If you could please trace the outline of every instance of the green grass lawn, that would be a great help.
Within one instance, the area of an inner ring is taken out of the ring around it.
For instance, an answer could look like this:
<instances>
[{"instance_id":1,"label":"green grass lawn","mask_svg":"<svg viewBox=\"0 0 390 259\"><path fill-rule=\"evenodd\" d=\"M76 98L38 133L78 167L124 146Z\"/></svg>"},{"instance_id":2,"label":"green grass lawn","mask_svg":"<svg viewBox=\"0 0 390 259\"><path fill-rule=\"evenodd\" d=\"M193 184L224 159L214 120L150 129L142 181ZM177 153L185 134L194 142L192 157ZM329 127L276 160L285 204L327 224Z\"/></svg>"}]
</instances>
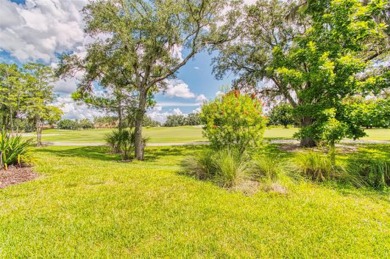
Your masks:
<instances>
[{"instance_id":1,"label":"green grass lawn","mask_svg":"<svg viewBox=\"0 0 390 259\"><path fill-rule=\"evenodd\" d=\"M169 128L165 127L151 128L145 128L144 132L145 136L149 138L149 143L187 143L205 141L207 140L202 135L202 130L200 127L187 126L183 127L177 127ZM76 130L78 131L52 129L43 131L43 142L57 142L80 143L104 143L104 136L113 130L111 129ZM287 129L281 128L270 128L265 131L264 138L267 139L293 139L293 135L299 130L296 128L291 128ZM368 136L361 139L366 140L385 140L390 141L390 129L372 129L366 131Z\"/></svg>"},{"instance_id":2,"label":"green grass lawn","mask_svg":"<svg viewBox=\"0 0 390 259\"><path fill-rule=\"evenodd\" d=\"M202 135L202 129L198 127L188 126L183 127L176 127L170 128L166 127L146 128L144 129L144 133L145 137L149 138L149 143L187 143L192 142L205 141ZM82 130L65 130L52 129L48 130L45 130L43 134L43 142L63 142L86 143L104 143L104 139L106 134L110 133L114 129L104 129Z\"/></svg>"},{"instance_id":3,"label":"green grass lawn","mask_svg":"<svg viewBox=\"0 0 390 259\"><path fill-rule=\"evenodd\" d=\"M121 163L115 155L107 154L105 147L52 147L33 150L33 155L40 178L30 182L0 190L0 258L48 257L75 258L126 257L166 257L171 258L194 257L207 257L235 258L239 257L340 258L390 258L390 196L386 193L299 182L290 186L288 195L284 195L261 192L249 197L237 192L226 191L208 182L202 182L179 174L182 170L180 164L184 157L198 151L200 147L148 148L145 162ZM378 146L366 146L364 151L389 155L389 146L384 145L377 151ZM292 156L287 153L282 157Z\"/></svg>"}]
</instances>

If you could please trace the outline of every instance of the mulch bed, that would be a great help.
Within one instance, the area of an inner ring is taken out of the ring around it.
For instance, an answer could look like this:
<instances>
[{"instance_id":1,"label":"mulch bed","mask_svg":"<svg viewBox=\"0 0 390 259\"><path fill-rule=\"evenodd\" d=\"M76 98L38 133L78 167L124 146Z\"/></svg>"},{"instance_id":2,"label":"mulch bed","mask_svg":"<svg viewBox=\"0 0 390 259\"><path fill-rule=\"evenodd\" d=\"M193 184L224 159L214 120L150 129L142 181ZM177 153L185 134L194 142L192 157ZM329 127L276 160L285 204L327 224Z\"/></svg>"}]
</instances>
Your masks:
<instances>
[{"instance_id":1,"label":"mulch bed","mask_svg":"<svg viewBox=\"0 0 390 259\"><path fill-rule=\"evenodd\" d=\"M0 189L7 187L7 186L19 184L25 182L30 181L38 177L39 176L35 173L34 173L31 167L21 167L23 168L17 167L9 167L8 170L0 170Z\"/></svg>"}]
</instances>

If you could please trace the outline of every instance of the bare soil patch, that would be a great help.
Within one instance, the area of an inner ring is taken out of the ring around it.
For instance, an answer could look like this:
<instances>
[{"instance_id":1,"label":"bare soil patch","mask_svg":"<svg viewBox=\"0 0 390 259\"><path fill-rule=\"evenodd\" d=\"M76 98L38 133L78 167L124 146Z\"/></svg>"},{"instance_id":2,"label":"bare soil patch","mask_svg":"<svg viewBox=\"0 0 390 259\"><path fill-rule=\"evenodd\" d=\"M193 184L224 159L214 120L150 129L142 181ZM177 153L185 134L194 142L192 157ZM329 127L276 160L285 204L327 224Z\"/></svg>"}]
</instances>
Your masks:
<instances>
[{"instance_id":1,"label":"bare soil patch","mask_svg":"<svg viewBox=\"0 0 390 259\"><path fill-rule=\"evenodd\" d=\"M31 167L21 167L23 168L17 167L9 167L8 170L0 170L0 189L7 187L7 186L19 184L25 182L30 181L38 177L39 176L35 173L34 173Z\"/></svg>"}]
</instances>

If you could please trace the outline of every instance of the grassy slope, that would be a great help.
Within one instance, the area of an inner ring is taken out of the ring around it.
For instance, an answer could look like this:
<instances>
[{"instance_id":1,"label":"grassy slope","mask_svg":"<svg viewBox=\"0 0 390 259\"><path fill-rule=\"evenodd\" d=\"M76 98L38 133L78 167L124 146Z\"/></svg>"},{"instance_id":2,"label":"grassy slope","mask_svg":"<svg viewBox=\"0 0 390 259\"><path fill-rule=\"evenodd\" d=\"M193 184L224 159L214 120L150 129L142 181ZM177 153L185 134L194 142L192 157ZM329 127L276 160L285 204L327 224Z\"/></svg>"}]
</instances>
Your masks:
<instances>
[{"instance_id":1,"label":"grassy slope","mask_svg":"<svg viewBox=\"0 0 390 259\"><path fill-rule=\"evenodd\" d=\"M180 162L185 156L198 148L152 148L147 153L147 162L126 164L114 161L115 156L105 154L102 147L87 148L52 147L35 150L34 154L41 177L36 181L0 190L0 257L120 257L151 257L294 257L298 258L313 257L329 258L342 257L377 257L388 258L390 254L390 198L385 194L335 189L304 183L291 187L288 196L264 193L259 193L252 197L226 191L206 182L202 182L180 175Z\"/></svg>"},{"instance_id":2,"label":"grassy slope","mask_svg":"<svg viewBox=\"0 0 390 259\"><path fill-rule=\"evenodd\" d=\"M202 135L202 129L199 127L190 127L183 127L167 128L163 127L157 128L146 128L144 132L146 137L149 137L149 143L183 143L203 141L207 140ZM66 142L89 143L104 143L104 136L113 130L109 129L96 129L94 130L81 130L77 131L57 130L45 130L43 136L43 141L48 142ZM264 137L270 139L292 139L295 132L298 130L294 128L287 129L279 128L273 128L266 130ZM390 129L373 129L371 130L366 130L369 136L362 139L369 140L390 140Z\"/></svg>"}]
</instances>

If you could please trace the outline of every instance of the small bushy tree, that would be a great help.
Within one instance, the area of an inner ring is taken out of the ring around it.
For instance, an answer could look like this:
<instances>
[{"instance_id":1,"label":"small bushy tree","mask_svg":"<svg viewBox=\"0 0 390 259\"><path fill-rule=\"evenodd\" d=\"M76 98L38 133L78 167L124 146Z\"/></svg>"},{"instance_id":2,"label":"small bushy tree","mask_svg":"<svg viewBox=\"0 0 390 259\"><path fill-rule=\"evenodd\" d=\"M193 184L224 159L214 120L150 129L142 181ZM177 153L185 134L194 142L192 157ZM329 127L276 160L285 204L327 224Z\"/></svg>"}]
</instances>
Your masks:
<instances>
[{"instance_id":1,"label":"small bushy tree","mask_svg":"<svg viewBox=\"0 0 390 259\"><path fill-rule=\"evenodd\" d=\"M79 125L77 121L72 120L68 119L63 119L57 123L57 127L60 129L71 130L75 130L79 129Z\"/></svg>"},{"instance_id":2,"label":"small bushy tree","mask_svg":"<svg viewBox=\"0 0 390 259\"><path fill-rule=\"evenodd\" d=\"M216 149L225 148L237 148L242 155L246 149L259 146L262 143L263 135L265 128L265 119L262 114L262 104L258 99L242 94L236 90L228 93L222 97L217 99L210 103L206 104L202 107L201 118L204 128L204 134L210 141L212 147Z\"/></svg>"},{"instance_id":3,"label":"small bushy tree","mask_svg":"<svg viewBox=\"0 0 390 259\"><path fill-rule=\"evenodd\" d=\"M88 119L81 119L78 123L79 128L84 129L92 129L94 128L94 124Z\"/></svg>"},{"instance_id":4,"label":"small bushy tree","mask_svg":"<svg viewBox=\"0 0 390 259\"><path fill-rule=\"evenodd\" d=\"M283 125L286 129L289 125L294 124L295 120L294 121L293 108L290 104L284 103L282 103L274 107L269 115L269 124L272 125Z\"/></svg>"}]
</instances>

